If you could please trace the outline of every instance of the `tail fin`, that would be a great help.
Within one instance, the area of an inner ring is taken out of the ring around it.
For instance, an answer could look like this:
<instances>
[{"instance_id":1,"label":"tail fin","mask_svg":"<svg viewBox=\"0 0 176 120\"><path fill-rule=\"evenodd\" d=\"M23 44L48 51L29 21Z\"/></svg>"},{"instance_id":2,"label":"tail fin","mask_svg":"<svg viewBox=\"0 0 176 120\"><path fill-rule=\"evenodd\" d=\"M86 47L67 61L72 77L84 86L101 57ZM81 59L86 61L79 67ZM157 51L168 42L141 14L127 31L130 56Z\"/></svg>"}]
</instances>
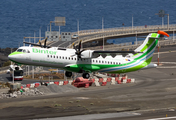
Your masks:
<instances>
[{"instance_id":1,"label":"tail fin","mask_svg":"<svg viewBox=\"0 0 176 120\"><path fill-rule=\"evenodd\" d=\"M153 55L154 52L158 42L158 38L160 37L160 34L156 33L152 33L148 35L144 41L142 45L135 49L135 51L139 51L144 53L138 53L132 56L133 59L135 60L139 60L147 62L149 64L151 62Z\"/></svg>"}]
</instances>

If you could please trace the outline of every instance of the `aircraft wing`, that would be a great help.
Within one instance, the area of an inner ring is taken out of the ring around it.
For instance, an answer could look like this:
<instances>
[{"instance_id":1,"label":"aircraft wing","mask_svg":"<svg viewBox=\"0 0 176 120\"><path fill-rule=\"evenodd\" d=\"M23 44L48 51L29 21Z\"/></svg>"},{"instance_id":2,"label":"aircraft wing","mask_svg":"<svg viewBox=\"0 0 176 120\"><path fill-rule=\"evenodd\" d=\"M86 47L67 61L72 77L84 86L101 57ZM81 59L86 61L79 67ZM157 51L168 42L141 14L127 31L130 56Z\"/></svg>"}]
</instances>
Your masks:
<instances>
[{"instance_id":1,"label":"aircraft wing","mask_svg":"<svg viewBox=\"0 0 176 120\"><path fill-rule=\"evenodd\" d=\"M37 46L42 46L39 44L32 43L30 42L26 42L24 41L23 43L32 45Z\"/></svg>"},{"instance_id":2,"label":"aircraft wing","mask_svg":"<svg viewBox=\"0 0 176 120\"><path fill-rule=\"evenodd\" d=\"M142 53L144 52L130 51L93 51L94 56L95 55L99 55L98 54L102 56L103 57L110 56L115 57L116 55L120 55L125 56L129 54L130 53L134 54L138 53Z\"/></svg>"}]
</instances>

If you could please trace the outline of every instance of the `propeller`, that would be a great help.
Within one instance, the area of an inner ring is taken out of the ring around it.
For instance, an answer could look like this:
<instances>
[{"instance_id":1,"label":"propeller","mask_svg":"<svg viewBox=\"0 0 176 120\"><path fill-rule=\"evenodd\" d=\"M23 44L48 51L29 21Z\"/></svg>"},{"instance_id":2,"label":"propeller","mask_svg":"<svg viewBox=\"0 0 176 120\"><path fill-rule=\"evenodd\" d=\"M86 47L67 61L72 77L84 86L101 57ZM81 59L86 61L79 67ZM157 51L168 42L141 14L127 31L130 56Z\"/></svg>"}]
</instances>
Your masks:
<instances>
[{"instance_id":1,"label":"propeller","mask_svg":"<svg viewBox=\"0 0 176 120\"><path fill-rule=\"evenodd\" d=\"M81 50L81 44L82 40L80 40L78 47L77 49L74 43L72 45L75 50L76 50L75 55L77 55L80 59L81 57L81 53L86 49ZM74 55L73 54L73 56L74 56Z\"/></svg>"}]
</instances>

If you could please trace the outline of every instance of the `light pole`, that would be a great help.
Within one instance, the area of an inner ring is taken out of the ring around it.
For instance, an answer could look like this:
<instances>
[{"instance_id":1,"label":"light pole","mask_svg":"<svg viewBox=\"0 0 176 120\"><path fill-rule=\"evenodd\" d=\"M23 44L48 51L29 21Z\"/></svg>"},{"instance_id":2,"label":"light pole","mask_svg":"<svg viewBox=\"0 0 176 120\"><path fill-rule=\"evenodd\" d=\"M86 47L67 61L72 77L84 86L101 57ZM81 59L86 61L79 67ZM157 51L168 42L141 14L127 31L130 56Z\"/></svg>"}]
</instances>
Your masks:
<instances>
[{"instance_id":1,"label":"light pole","mask_svg":"<svg viewBox=\"0 0 176 120\"><path fill-rule=\"evenodd\" d=\"M137 45L137 30L136 32L136 47Z\"/></svg>"},{"instance_id":2,"label":"light pole","mask_svg":"<svg viewBox=\"0 0 176 120\"><path fill-rule=\"evenodd\" d=\"M174 41L174 29L173 31L173 43Z\"/></svg>"},{"instance_id":3,"label":"light pole","mask_svg":"<svg viewBox=\"0 0 176 120\"><path fill-rule=\"evenodd\" d=\"M39 34L39 40L41 40L41 29L42 27L40 25Z\"/></svg>"},{"instance_id":4,"label":"light pole","mask_svg":"<svg viewBox=\"0 0 176 120\"><path fill-rule=\"evenodd\" d=\"M158 67L159 65L159 39L158 41Z\"/></svg>"},{"instance_id":5,"label":"light pole","mask_svg":"<svg viewBox=\"0 0 176 120\"><path fill-rule=\"evenodd\" d=\"M132 15L132 31L133 29L133 13Z\"/></svg>"},{"instance_id":6,"label":"light pole","mask_svg":"<svg viewBox=\"0 0 176 120\"><path fill-rule=\"evenodd\" d=\"M160 10L159 13L154 14L157 15L160 17L162 17L162 28L164 25L164 16L167 15L168 15L168 29L169 27L169 14L165 14L165 11L164 10Z\"/></svg>"},{"instance_id":7,"label":"light pole","mask_svg":"<svg viewBox=\"0 0 176 120\"><path fill-rule=\"evenodd\" d=\"M103 38L103 52L104 50L104 21L102 16L102 26Z\"/></svg>"},{"instance_id":8,"label":"light pole","mask_svg":"<svg viewBox=\"0 0 176 120\"><path fill-rule=\"evenodd\" d=\"M169 14L167 14L168 18L168 30L169 28Z\"/></svg>"},{"instance_id":9,"label":"light pole","mask_svg":"<svg viewBox=\"0 0 176 120\"><path fill-rule=\"evenodd\" d=\"M79 38L79 19L77 19L77 32Z\"/></svg>"},{"instance_id":10,"label":"light pole","mask_svg":"<svg viewBox=\"0 0 176 120\"><path fill-rule=\"evenodd\" d=\"M35 30L34 32L34 44L35 42Z\"/></svg>"}]
</instances>

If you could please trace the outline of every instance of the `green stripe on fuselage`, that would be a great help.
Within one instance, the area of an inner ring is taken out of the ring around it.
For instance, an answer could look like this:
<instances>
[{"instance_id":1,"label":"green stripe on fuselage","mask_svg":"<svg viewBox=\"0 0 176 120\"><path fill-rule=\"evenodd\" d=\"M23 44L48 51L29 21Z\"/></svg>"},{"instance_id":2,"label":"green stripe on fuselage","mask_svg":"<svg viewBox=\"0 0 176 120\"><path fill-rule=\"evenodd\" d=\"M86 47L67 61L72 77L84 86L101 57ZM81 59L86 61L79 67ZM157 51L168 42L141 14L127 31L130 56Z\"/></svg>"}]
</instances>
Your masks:
<instances>
[{"instance_id":1,"label":"green stripe on fuselage","mask_svg":"<svg viewBox=\"0 0 176 120\"><path fill-rule=\"evenodd\" d=\"M139 70L144 67L145 67L149 64L150 64L151 59L152 60L152 57L150 58L142 63L142 64L136 66L126 69L116 71L110 72L108 73L125 73Z\"/></svg>"},{"instance_id":2,"label":"green stripe on fuselage","mask_svg":"<svg viewBox=\"0 0 176 120\"><path fill-rule=\"evenodd\" d=\"M8 56L20 54L26 54L22 52L16 52L16 51L12 53Z\"/></svg>"}]
</instances>

